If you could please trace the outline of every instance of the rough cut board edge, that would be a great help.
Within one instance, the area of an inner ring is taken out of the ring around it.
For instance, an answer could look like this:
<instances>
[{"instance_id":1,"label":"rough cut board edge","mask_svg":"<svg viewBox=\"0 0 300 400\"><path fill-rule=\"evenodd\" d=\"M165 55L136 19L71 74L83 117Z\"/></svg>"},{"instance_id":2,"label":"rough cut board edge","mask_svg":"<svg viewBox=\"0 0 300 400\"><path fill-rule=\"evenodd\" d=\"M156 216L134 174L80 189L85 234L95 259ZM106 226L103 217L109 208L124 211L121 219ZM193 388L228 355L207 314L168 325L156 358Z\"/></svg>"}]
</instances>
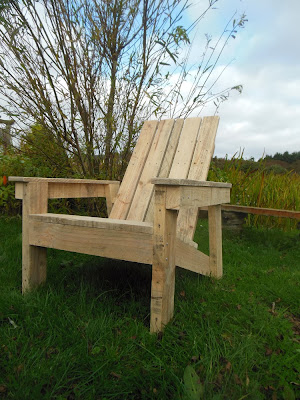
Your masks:
<instances>
[{"instance_id":1,"label":"rough cut board edge","mask_svg":"<svg viewBox=\"0 0 300 400\"><path fill-rule=\"evenodd\" d=\"M101 229L116 230L122 230L138 232L152 234L153 230L153 224L146 222L113 219L93 217L72 215L45 213L47 214L31 214L30 217L33 221L34 220L41 222L75 226L84 227L88 227Z\"/></svg>"},{"instance_id":2,"label":"rough cut board edge","mask_svg":"<svg viewBox=\"0 0 300 400\"><path fill-rule=\"evenodd\" d=\"M31 217L29 218L30 228L28 234L29 240L29 244L33 246L52 248L61 250L110 258L150 264L152 261L152 234L127 230L99 229L88 226L74 226L69 224L49 223L41 222Z\"/></svg>"},{"instance_id":3,"label":"rough cut board edge","mask_svg":"<svg viewBox=\"0 0 300 400\"><path fill-rule=\"evenodd\" d=\"M229 183L220 182L204 181L200 181L185 179L181 179L159 178L154 178L153 180L152 178L152 183L156 185L162 185L179 186L183 186L204 187L214 187L227 188L231 188L233 184Z\"/></svg>"},{"instance_id":4,"label":"rough cut board edge","mask_svg":"<svg viewBox=\"0 0 300 400\"><path fill-rule=\"evenodd\" d=\"M82 179L56 178L52 178L30 177L25 177L9 176L8 179L11 182L20 182L24 183L33 182L41 182L56 183L77 184L77 183L81 184L88 183L106 185L119 183L119 181L105 180Z\"/></svg>"}]
</instances>

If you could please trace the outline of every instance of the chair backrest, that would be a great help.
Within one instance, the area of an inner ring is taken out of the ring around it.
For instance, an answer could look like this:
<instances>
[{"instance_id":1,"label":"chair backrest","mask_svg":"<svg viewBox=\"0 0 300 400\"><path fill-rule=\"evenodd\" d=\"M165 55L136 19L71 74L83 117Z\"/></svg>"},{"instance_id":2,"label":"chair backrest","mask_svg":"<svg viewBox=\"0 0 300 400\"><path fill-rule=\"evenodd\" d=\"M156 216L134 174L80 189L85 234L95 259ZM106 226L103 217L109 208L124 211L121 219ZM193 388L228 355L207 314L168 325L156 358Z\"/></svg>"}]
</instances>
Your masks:
<instances>
[{"instance_id":1,"label":"chair backrest","mask_svg":"<svg viewBox=\"0 0 300 400\"><path fill-rule=\"evenodd\" d=\"M214 151L215 139L219 118L215 117L194 118L156 121L145 121L122 182L109 218L142 221L153 221L153 185L151 181L154 177L183 179L206 180L212 155ZM178 234L185 239L192 239L197 219L198 209L187 211L183 210L179 212L178 221Z\"/></svg>"}]
</instances>

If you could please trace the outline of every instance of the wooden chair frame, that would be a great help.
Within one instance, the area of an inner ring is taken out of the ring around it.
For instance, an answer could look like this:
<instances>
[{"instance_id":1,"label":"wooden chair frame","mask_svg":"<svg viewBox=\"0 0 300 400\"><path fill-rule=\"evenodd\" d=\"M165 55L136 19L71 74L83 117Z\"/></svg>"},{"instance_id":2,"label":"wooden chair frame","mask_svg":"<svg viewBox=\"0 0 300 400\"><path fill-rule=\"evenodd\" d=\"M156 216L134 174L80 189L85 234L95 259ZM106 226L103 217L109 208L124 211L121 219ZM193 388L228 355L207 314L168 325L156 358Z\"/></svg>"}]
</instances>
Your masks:
<instances>
[{"instance_id":1,"label":"wooden chair frame","mask_svg":"<svg viewBox=\"0 0 300 400\"><path fill-rule=\"evenodd\" d=\"M160 332L173 316L174 310L175 268L177 266L201 274L218 278L222 277L222 249L221 204L230 202L230 192L231 184L187 179L177 179L160 177L151 179L149 184L153 185L153 215L152 222L130 220L126 219L86 217L73 215L48 214L48 199L59 198L76 198L105 197L109 214L119 194L119 182L75 179L12 177L8 179L15 183L16 198L23 200L22 291L26 292L46 281L46 248L52 248L130 261L152 265L151 313L150 322L150 332ZM188 237L181 236L178 227L178 212L187 213L208 206L209 226L209 256L197 250L197 245Z\"/></svg>"}]
</instances>

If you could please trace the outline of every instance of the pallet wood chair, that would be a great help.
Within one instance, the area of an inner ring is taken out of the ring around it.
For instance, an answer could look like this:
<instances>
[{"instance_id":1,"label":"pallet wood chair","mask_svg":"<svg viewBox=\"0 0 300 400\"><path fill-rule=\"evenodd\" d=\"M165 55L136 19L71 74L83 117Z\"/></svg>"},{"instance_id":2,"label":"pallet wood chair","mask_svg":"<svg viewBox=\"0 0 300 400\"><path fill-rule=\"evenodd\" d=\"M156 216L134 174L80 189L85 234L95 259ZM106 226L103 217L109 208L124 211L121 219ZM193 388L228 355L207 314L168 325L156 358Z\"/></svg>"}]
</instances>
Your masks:
<instances>
[{"instance_id":1,"label":"pallet wood chair","mask_svg":"<svg viewBox=\"0 0 300 400\"><path fill-rule=\"evenodd\" d=\"M219 121L218 117L205 117L173 120L148 121L144 124L121 185L116 181L104 181L77 179L10 177L9 180L15 182L16 198L23 200L22 289L25 292L43 283L46 278L46 248L52 248L147 264L152 264L152 275L150 332L160 332L173 316L174 304L175 266L220 279L222 271L221 203L230 202L230 184L205 181L214 149L215 137ZM47 212L48 199L57 198L106 197L109 218L101 218L70 215L52 214ZM193 241L198 215L198 208L208 206L209 224L209 256L197 250L197 244Z\"/></svg>"}]
</instances>

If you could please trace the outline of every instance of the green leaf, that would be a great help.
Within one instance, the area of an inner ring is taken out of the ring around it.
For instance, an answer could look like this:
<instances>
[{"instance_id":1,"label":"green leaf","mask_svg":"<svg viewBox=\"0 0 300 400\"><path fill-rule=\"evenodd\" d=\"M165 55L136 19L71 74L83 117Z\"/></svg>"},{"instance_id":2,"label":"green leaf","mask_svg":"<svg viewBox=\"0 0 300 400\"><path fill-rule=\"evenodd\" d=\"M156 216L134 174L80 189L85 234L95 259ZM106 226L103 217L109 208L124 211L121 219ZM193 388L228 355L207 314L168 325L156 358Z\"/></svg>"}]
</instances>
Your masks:
<instances>
[{"instance_id":1,"label":"green leaf","mask_svg":"<svg viewBox=\"0 0 300 400\"><path fill-rule=\"evenodd\" d=\"M203 72L203 74L207 72L212 66L212 65L208 66Z\"/></svg>"},{"instance_id":2,"label":"green leaf","mask_svg":"<svg viewBox=\"0 0 300 400\"><path fill-rule=\"evenodd\" d=\"M99 346L95 346L92 350L91 353L92 355L96 355L100 353L101 352L101 348Z\"/></svg>"},{"instance_id":3,"label":"green leaf","mask_svg":"<svg viewBox=\"0 0 300 400\"><path fill-rule=\"evenodd\" d=\"M188 365L185 369L184 374L184 378L183 376L185 391L185 395L184 399L187 400L199 400L203 398L204 388L200 381L199 377L192 366Z\"/></svg>"},{"instance_id":4,"label":"green leaf","mask_svg":"<svg viewBox=\"0 0 300 400\"><path fill-rule=\"evenodd\" d=\"M174 57L177 57L175 53L173 53L166 47L165 49L171 58L174 62L176 65L176 58Z\"/></svg>"}]
</instances>

